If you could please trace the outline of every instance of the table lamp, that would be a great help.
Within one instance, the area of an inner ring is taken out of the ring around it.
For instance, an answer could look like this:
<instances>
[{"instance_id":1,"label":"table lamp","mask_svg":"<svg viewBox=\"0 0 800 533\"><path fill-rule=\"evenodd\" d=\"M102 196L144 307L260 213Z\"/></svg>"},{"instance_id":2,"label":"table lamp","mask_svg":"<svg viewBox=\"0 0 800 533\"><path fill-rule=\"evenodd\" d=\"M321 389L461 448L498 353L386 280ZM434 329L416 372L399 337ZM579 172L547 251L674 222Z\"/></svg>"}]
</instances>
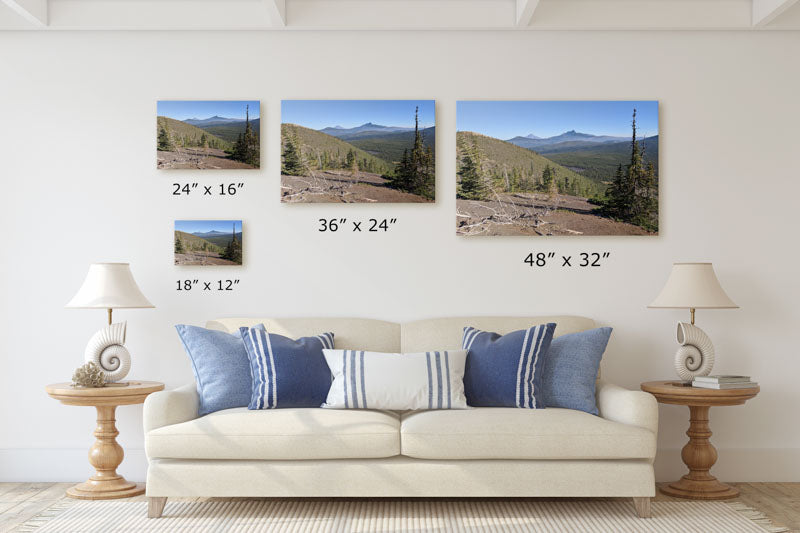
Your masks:
<instances>
[{"instance_id":1,"label":"table lamp","mask_svg":"<svg viewBox=\"0 0 800 533\"><path fill-rule=\"evenodd\" d=\"M712 342L706 333L695 325L695 309L721 309L738 307L728 296L722 288L716 276L711 263L674 263L671 273L663 289L648 308L681 308L690 310L691 323L677 322L677 341L680 346L675 357L675 369L682 380L690 381L696 376L708 376L714 364L714 350Z\"/></svg>"},{"instance_id":2,"label":"table lamp","mask_svg":"<svg viewBox=\"0 0 800 533\"><path fill-rule=\"evenodd\" d=\"M66 306L67 308L108 309L108 326L98 331L90 340L86 348L84 358L86 362L93 362L103 369L107 382L118 382L126 376L130 369L131 359L128 350L124 347L127 322L112 324L112 309L137 308L150 308L154 307L141 292L133 277L128 263L96 263L90 265L87 275L78 292Z\"/></svg>"}]
</instances>

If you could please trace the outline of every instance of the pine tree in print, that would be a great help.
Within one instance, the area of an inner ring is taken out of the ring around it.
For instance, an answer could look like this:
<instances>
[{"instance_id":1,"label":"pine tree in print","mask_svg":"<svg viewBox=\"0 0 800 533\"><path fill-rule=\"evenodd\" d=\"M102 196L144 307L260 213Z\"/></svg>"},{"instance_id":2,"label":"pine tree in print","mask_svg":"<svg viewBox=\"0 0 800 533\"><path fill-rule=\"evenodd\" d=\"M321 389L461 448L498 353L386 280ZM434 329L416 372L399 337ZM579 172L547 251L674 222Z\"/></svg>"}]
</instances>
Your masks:
<instances>
[{"instance_id":1,"label":"pine tree in print","mask_svg":"<svg viewBox=\"0 0 800 533\"><path fill-rule=\"evenodd\" d=\"M602 211L608 216L643 227L651 231L658 231L658 182L653 162L644 163L644 150L637 140L636 109L633 109L630 162L624 170L620 164L615 174L613 182L606 191L606 200Z\"/></svg>"},{"instance_id":2,"label":"pine tree in print","mask_svg":"<svg viewBox=\"0 0 800 533\"><path fill-rule=\"evenodd\" d=\"M487 198L487 190L481 168L481 153L476 143L465 143L461 148L462 155L458 172L461 178L458 185L457 196L459 198L473 200L482 200Z\"/></svg>"},{"instance_id":3,"label":"pine tree in print","mask_svg":"<svg viewBox=\"0 0 800 533\"><path fill-rule=\"evenodd\" d=\"M170 137L169 129L166 123L162 123L159 130L158 139L157 149L160 151L170 151L174 150L174 147Z\"/></svg>"},{"instance_id":4,"label":"pine tree in print","mask_svg":"<svg viewBox=\"0 0 800 533\"><path fill-rule=\"evenodd\" d=\"M246 105L246 112L245 131L239 135L232 151L231 159L239 161L257 168L260 166L260 139L253 129L249 119L249 105Z\"/></svg>"},{"instance_id":5,"label":"pine tree in print","mask_svg":"<svg viewBox=\"0 0 800 533\"><path fill-rule=\"evenodd\" d=\"M401 160L390 179L391 186L397 189L431 199L435 196L435 168L433 153L430 147L424 145L424 135L419 126L419 107L417 106L415 112L415 132L413 144L410 150L406 149Z\"/></svg>"},{"instance_id":6,"label":"pine tree in print","mask_svg":"<svg viewBox=\"0 0 800 533\"><path fill-rule=\"evenodd\" d=\"M234 221L232 229L231 239L221 255L222 258L233 262L237 264L242 264L242 243L236 238L236 225Z\"/></svg>"},{"instance_id":7,"label":"pine tree in print","mask_svg":"<svg viewBox=\"0 0 800 533\"><path fill-rule=\"evenodd\" d=\"M284 147L282 157L282 174L301 176L306 167L303 163L299 139L293 131L288 131L284 137Z\"/></svg>"}]
</instances>

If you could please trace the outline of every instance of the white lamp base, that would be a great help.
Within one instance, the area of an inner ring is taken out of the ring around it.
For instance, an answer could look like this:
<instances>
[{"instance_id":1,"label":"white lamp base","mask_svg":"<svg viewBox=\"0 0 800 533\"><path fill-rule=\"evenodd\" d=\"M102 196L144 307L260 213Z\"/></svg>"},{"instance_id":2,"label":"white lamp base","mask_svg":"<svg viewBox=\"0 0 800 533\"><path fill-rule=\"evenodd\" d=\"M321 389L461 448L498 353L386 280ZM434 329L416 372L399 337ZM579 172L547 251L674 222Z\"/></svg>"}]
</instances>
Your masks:
<instances>
[{"instance_id":1,"label":"white lamp base","mask_svg":"<svg viewBox=\"0 0 800 533\"><path fill-rule=\"evenodd\" d=\"M691 382L695 376L709 376L714 364L715 354L713 345L707 334L698 327L690 323L678 322L677 327L677 341L680 346L675 355L675 368L678 375L682 380Z\"/></svg>"},{"instance_id":2,"label":"white lamp base","mask_svg":"<svg viewBox=\"0 0 800 533\"><path fill-rule=\"evenodd\" d=\"M85 351L84 358L86 362L93 362L103 369L106 379L106 384L117 382L126 377L130 369L131 363L131 357L124 345L126 336L126 330L127 322L123 322L109 325L97 332L90 340Z\"/></svg>"}]
</instances>

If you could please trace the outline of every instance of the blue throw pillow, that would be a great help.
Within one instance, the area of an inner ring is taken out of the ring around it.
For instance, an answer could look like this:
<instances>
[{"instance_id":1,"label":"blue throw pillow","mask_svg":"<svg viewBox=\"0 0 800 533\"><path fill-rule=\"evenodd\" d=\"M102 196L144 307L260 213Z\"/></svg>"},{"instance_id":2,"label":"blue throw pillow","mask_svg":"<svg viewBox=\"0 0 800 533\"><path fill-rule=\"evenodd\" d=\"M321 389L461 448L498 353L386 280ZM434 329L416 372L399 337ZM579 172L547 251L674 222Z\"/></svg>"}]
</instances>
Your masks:
<instances>
[{"instance_id":1,"label":"blue throw pillow","mask_svg":"<svg viewBox=\"0 0 800 533\"><path fill-rule=\"evenodd\" d=\"M332 382L332 376L321 350L334 348L334 333L327 333L314 337L305 337L295 340L280 335L267 333L264 329L242 327L240 330L248 356L252 378L252 385L248 409L258 409L320 407L325 401Z\"/></svg>"},{"instance_id":2,"label":"blue throw pillow","mask_svg":"<svg viewBox=\"0 0 800 533\"><path fill-rule=\"evenodd\" d=\"M464 328L462 347L468 351L464 378L465 394L469 405L478 407L513 407L537 409L545 407L541 388L543 364L556 327L556 323L548 323L517 331L501 336L496 333L485 332L471 327Z\"/></svg>"},{"instance_id":3,"label":"blue throw pillow","mask_svg":"<svg viewBox=\"0 0 800 533\"><path fill-rule=\"evenodd\" d=\"M226 332L185 325L177 325L176 328L186 351L191 360L200 402L198 414L202 416L220 410L247 406L250 400L251 384L250 364L240 332L230 334ZM256 326L263 330L264 325Z\"/></svg>"},{"instance_id":4,"label":"blue throw pillow","mask_svg":"<svg viewBox=\"0 0 800 533\"><path fill-rule=\"evenodd\" d=\"M600 414L596 406L595 386L600 363L612 331L609 326L561 336L552 340L543 371L543 388L546 407L558 407L579 410L596 415Z\"/></svg>"}]
</instances>

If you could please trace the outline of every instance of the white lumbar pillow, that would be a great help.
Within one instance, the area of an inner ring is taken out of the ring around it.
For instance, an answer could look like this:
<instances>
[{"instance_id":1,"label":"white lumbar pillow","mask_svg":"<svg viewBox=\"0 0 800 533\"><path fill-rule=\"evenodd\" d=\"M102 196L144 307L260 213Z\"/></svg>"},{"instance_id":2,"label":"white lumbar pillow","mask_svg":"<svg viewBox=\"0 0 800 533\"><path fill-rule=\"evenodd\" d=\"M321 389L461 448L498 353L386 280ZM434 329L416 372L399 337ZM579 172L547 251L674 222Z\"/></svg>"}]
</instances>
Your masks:
<instances>
[{"instance_id":1,"label":"white lumbar pillow","mask_svg":"<svg viewBox=\"0 0 800 533\"><path fill-rule=\"evenodd\" d=\"M323 354L333 376L332 382L324 408L353 409L420 410L429 409L468 409L464 390L463 380L467 350L436 351L404 354L374 352L355 350L324 349Z\"/></svg>"}]
</instances>

